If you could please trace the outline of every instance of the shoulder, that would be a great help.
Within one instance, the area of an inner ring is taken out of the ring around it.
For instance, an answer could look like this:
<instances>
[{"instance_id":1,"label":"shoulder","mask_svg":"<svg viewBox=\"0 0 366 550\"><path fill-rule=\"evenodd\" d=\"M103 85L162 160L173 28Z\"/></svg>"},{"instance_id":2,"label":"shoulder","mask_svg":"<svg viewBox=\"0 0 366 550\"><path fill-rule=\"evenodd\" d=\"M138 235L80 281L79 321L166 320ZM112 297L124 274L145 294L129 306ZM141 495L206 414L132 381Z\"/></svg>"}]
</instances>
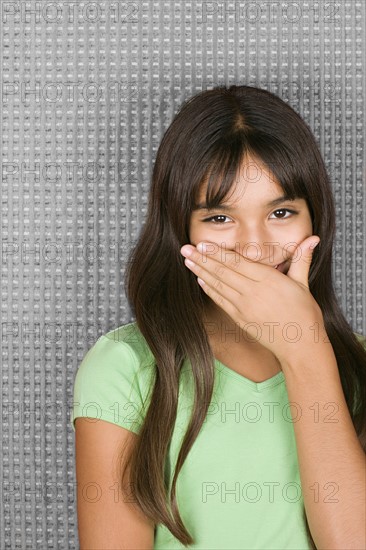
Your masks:
<instances>
[{"instance_id":1,"label":"shoulder","mask_svg":"<svg viewBox=\"0 0 366 550\"><path fill-rule=\"evenodd\" d=\"M75 381L79 378L93 377L93 382L109 380L115 382L122 379L129 379L132 383L132 379L140 377L145 370L152 366L154 359L152 354L145 340L136 323L130 323L112 330L100 336L93 346L88 350L79 366L76 376Z\"/></svg>"},{"instance_id":2,"label":"shoulder","mask_svg":"<svg viewBox=\"0 0 366 550\"><path fill-rule=\"evenodd\" d=\"M136 370L142 369L146 366L150 366L154 359L145 339L138 327L136 322L132 322L109 331L105 334L101 335L94 345L90 348L79 368L88 360L98 358L98 360L108 357L114 365L114 360L118 360L122 358L126 359L128 365Z\"/></svg>"},{"instance_id":3,"label":"shoulder","mask_svg":"<svg viewBox=\"0 0 366 550\"><path fill-rule=\"evenodd\" d=\"M136 323L134 322L119 327L101 335L87 352L81 362L75 376L74 385L74 397L72 421L73 429L76 416L84 416L108 420L124 427L138 431L143 416L142 412L150 389L154 370L154 357ZM132 415L134 409L136 415ZM134 419L133 424L130 418Z\"/></svg>"}]
</instances>

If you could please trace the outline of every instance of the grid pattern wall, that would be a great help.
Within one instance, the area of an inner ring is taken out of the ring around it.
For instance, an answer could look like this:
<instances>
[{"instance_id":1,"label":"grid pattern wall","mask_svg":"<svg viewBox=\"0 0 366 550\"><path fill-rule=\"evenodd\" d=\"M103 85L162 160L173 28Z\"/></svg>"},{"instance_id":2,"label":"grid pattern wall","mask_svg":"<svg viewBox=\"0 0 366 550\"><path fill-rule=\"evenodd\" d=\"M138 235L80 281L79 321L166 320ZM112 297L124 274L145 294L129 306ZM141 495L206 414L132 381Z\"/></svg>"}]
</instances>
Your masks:
<instances>
[{"instance_id":1,"label":"grid pattern wall","mask_svg":"<svg viewBox=\"0 0 366 550\"><path fill-rule=\"evenodd\" d=\"M316 136L331 177L336 202L337 234L334 249L334 277L337 294L344 312L356 332L366 334L366 203L364 177L365 101L365 0L297 1L145 1L123 2L117 0L88 2L4 1L1 5L1 172L1 366L2 446L0 518L0 549L78 549L74 463L74 434L70 425L74 375L85 353L101 334L133 319L122 288L126 256L137 237L145 215L153 161L162 136L182 101L196 92L220 84L248 84L265 87L290 103L306 120Z\"/></svg>"}]
</instances>

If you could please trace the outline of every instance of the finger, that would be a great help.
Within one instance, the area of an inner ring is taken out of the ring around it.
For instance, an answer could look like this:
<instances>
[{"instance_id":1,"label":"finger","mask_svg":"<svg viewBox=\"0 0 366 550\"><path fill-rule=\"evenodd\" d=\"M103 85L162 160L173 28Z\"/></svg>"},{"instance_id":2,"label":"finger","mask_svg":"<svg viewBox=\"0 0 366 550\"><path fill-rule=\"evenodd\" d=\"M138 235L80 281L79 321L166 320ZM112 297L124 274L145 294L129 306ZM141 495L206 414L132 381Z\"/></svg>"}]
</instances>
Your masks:
<instances>
[{"instance_id":1,"label":"finger","mask_svg":"<svg viewBox=\"0 0 366 550\"><path fill-rule=\"evenodd\" d=\"M209 289L217 295L217 299L220 296L229 302L235 304L241 294L241 290L245 281L241 275L229 269L219 262L218 262L211 259L209 268L205 262L204 266L206 267L192 261L192 256L184 260L185 265L199 278L203 281L205 287L209 287Z\"/></svg>"},{"instance_id":2,"label":"finger","mask_svg":"<svg viewBox=\"0 0 366 550\"><path fill-rule=\"evenodd\" d=\"M244 257L236 251L228 250L220 248L218 244L209 242L207 243L198 243L196 247L192 245L184 245L180 250L182 254L211 272L218 271L217 275L221 278L221 273L226 272L223 270L221 271L217 264L225 266L231 271L236 272L245 277L249 280L257 282L263 280L264 276L258 267L259 264ZM228 282L228 278L224 279ZM262 266L262 268L267 266Z\"/></svg>"},{"instance_id":3,"label":"finger","mask_svg":"<svg viewBox=\"0 0 366 550\"><path fill-rule=\"evenodd\" d=\"M308 288L310 287L308 283L310 267L312 262L313 257L313 253L316 246L320 241L320 239L316 240L312 236L307 238L302 242L298 246L295 251L296 253L292 258L290 266L288 271L287 276ZM312 249L310 245L314 245Z\"/></svg>"},{"instance_id":4,"label":"finger","mask_svg":"<svg viewBox=\"0 0 366 550\"><path fill-rule=\"evenodd\" d=\"M203 290L215 303L233 319L235 319L239 311L235 304L237 303L237 299L233 298L234 294L233 293L229 300L226 296L230 294L234 290L226 286L226 289L221 281L216 280L216 288L211 286L205 281L199 277L197 277L197 281L200 285Z\"/></svg>"}]
</instances>

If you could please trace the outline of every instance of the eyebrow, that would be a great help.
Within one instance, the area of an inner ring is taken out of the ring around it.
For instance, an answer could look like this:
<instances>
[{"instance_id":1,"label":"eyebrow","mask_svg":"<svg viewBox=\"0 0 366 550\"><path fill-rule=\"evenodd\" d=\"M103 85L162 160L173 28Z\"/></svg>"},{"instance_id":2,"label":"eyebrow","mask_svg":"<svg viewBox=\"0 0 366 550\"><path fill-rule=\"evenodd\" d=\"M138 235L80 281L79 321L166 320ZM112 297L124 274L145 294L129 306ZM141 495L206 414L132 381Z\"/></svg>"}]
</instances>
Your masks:
<instances>
[{"instance_id":1,"label":"eyebrow","mask_svg":"<svg viewBox=\"0 0 366 550\"><path fill-rule=\"evenodd\" d=\"M194 209L192 210L219 210L234 211L237 209L226 204L222 203L213 208L208 208L206 204L198 203L200 204L195 205ZM283 195L265 204L264 207L273 207L286 201L290 201L293 202L297 199L291 199L289 196Z\"/></svg>"}]
</instances>

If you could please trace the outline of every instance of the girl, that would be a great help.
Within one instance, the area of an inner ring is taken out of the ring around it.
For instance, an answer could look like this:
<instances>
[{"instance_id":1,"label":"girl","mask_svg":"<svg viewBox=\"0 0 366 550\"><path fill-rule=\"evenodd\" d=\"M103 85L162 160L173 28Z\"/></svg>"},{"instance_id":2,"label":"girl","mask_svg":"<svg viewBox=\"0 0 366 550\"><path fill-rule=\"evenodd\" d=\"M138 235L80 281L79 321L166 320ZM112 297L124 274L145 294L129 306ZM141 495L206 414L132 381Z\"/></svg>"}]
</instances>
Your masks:
<instances>
[{"instance_id":1,"label":"girl","mask_svg":"<svg viewBox=\"0 0 366 550\"><path fill-rule=\"evenodd\" d=\"M268 91L248 86L230 86L202 92L185 102L163 137L154 166L147 219L130 258L126 274L126 291L137 320L104 334L84 357L75 380L72 424L76 435L76 471L78 486L78 523L81 548L198 549L305 549L316 548L365 549L366 339L352 331L336 300L331 273L335 213L330 182L318 146L308 126L290 106Z\"/></svg>"}]
</instances>

